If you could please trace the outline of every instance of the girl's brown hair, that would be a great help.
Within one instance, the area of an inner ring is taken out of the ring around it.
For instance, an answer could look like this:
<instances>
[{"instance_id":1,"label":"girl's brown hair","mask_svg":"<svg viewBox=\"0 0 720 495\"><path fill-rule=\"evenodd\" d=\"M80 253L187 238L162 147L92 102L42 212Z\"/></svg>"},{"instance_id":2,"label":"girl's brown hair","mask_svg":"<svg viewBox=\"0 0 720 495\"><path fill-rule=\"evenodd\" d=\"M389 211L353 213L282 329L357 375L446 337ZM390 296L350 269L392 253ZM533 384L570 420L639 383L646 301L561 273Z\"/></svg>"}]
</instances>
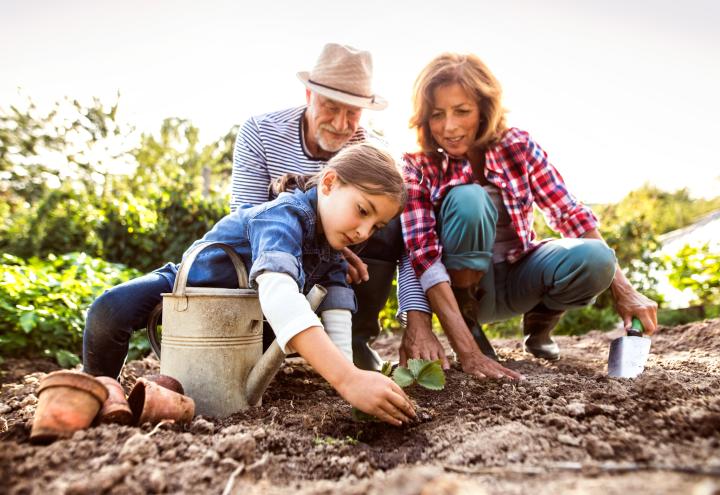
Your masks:
<instances>
[{"instance_id":1,"label":"girl's brown hair","mask_svg":"<svg viewBox=\"0 0 720 495\"><path fill-rule=\"evenodd\" d=\"M403 209L407 198L407 194L402 176L396 162L390 153L367 143L360 143L345 148L328 161L323 170L313 175L286 174L273 181L270 187L273 196L285 191L297 188L304 191L318 184L326 171L333 170L341 184L349 184L368 194L389 196L397 202L399 206L398 214Z\"/></svg>"},{"instance_id":2,"label":"girl's brown hair","mask_svg":"<svg viewBox=\"0 0 720 495\"><path fill-rule=\"evenodd\" d=\"M413 86L413 114L409 122L411 128L416 128L418 144L423 152L436 152L439 146L431 134L429 123L434 104L433 93L437 87L457 83L470 95L475 97L480 113L480 127L474 144L477 149L486 149L500 141L507 128L504 109L501 104L502 90L498 81L488 68L477 56L470 54L465 55L452 53L444 53L433 59L419 74Z\"/></svg>"}]
</instances>

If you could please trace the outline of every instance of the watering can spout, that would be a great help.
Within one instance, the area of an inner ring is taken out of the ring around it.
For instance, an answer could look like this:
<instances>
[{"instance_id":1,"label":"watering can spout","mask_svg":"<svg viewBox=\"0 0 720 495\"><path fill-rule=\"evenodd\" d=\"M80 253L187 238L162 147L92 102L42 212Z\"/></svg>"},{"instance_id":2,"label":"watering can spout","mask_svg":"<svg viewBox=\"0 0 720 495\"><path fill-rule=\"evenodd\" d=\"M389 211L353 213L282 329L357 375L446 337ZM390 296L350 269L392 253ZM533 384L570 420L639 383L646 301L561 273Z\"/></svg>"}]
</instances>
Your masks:
<instances>
[{"instance_id":1,"label":"watering can spout","mask_svg":"<svg viewBox=\"0 0 720 495\"><path fill-rule=\"evenodd\" d=\"M286 356L280 347L276 339L253 367L249 374L247 382L246 395L247 401L250 406L256 406L260 401L264 392L267 388L281 366ZM322 302L328 291L320 285L315 285L306 296L312 310L315 312Z\"/></svg>"}]
</instances>

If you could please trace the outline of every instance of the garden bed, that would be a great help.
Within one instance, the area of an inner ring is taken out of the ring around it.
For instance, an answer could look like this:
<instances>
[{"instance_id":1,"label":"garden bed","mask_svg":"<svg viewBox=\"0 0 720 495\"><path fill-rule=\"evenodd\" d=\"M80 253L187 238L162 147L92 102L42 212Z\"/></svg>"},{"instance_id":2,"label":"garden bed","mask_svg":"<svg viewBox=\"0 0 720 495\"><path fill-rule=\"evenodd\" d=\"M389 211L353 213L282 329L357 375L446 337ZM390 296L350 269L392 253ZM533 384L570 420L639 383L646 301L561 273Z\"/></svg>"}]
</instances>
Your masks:
<instances>
[{"instance_id":1,"label":"garden bed","mask_svg":"<svg viewBox=\"0 0 720 495\"><path fill-rule=\"evenodd\" d=\"M377 423L353 422L349 406L299 358L288 359L265 395L263 405L224 419L196 418L188 428L172 425L133 427L105 425L78 432L72 438L41 447L27 443L35 407L37 382L54 366L47 361L5 360L0 378L0 476L3 492L18 493L305 493L309 494L362 493L404 494L517 493L716 493L720 490L720 319L662 329L654 339L647 370L636 380L611 379L605 375L609 342L620 334L593 332L581 337L559 337L563 359L552 364L523 355L518 340L493 341L505 364L528 377L521 384L473 379L455 367L447 373L447 386L440 393L412 387L409 392L420 407L418 422L399 428ZM128 391L138 377L158 372L158 361L152 357L127 364L121 381ZM375 346L389 359L397 359L398 336L381 339Z\"/></svg>"}]
</instances>

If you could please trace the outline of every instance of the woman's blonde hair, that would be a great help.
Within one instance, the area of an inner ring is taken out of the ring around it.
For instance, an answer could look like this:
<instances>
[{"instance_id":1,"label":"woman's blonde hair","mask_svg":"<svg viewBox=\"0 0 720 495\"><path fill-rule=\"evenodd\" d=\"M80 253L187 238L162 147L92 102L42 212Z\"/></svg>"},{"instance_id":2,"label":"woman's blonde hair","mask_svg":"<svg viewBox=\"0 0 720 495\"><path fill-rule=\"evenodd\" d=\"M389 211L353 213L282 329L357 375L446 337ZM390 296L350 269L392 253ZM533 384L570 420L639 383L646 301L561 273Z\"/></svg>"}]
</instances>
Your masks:
<instances>
[{"instance_id":1,"label":"woman's blonde hair","mask_svg":"<svg viewBox=\"0 0 720 495\"><path fill-rule=\"evenodd\" d=\"M351 185L368 194L375 195L387 195L397 202L399 206L398 213L403 209L407 198L407 194L402 176L397 163L390 153L367 143L361 143L346 147L328 161L323 170L313 175L285 174L271 183L271 192L273 196L282 192L298 188L304 191L318 184L328 170L333 170L341 184Z\"/></svg>"},{"instance_id":2,"label":"woman's blonde hair","mask_svg":"<svg viewBox=\"0 0 720 495\"><path fill-rule=\"evenodd\" d=\"M416 128L418 144L424 152L435 152L439 147L430 130L429 120L433 109L433 92L438 87L455 83L459 84L470 96L474 96L480 112L480 125L474 146L479 149L486 149L499 141L507 129L504 109L501 102L502 90L498 81L479 57L472 54L443 53L432 60L419 74L413 86L413 114L409 122L411 128Z\"/></svg>"}]
</instances>

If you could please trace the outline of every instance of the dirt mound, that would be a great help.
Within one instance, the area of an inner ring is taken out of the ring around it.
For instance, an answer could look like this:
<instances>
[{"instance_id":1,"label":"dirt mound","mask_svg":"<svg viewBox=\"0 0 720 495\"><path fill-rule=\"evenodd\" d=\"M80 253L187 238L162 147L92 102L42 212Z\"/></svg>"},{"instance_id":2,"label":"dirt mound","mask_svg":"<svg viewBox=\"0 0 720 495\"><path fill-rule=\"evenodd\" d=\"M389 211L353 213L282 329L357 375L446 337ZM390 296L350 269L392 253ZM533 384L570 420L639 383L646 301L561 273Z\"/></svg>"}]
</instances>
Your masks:
<instances>
[{"instance_id":1,"label":"dirt mound","mask_svg":"<svg viewBox=\"0 0 720 495\"><path fill-rule=\"evenodd\" d=\"M634 381L606 377L608 344L618 334L594 332L582 337L559 337L563 358L551 364L523 355L518 341L494 341L502 360L528 378L520 383L475 380L454 367L447 374L447 387L438 393L416 388L408 390L419 407L420 421L402 428L352 421L349 406L300 359L288 359L263 399L263 405L221 420L198 417L186 428L173 425L133 427L105 425L78 432L72 438L42 447L27 443L36 401L37 382L50 370L46 362L6 361L0 398L0 477L8 493L221 493L328 493L553 493L571 491L586 493L720 493L720 319L661 330L653 339L652 354L645 372ZM127 363L121 381L128 391L138 377L158 372L155 358ZM386 358L395 359L399 337L389 337L376 344Z\"/></svg>"}]
</instances>

